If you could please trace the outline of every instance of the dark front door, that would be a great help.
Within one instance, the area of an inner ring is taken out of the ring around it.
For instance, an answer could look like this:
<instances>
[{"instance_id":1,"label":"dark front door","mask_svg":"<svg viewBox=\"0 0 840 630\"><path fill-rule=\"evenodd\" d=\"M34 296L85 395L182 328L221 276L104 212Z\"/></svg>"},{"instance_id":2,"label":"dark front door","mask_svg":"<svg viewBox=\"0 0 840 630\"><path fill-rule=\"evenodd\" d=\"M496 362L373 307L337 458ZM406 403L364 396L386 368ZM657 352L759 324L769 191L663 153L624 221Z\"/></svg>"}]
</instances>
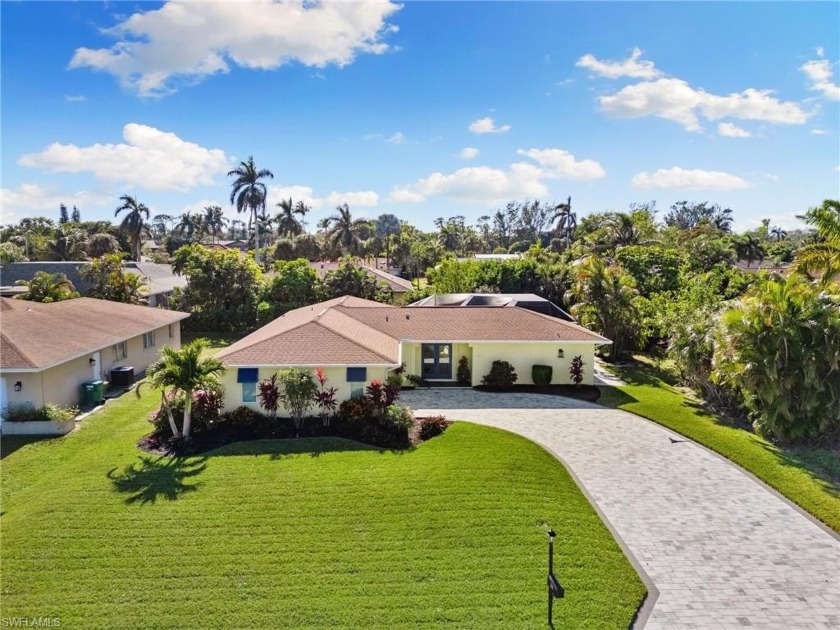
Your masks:
<instances>
[{"instance_id":1,"label":"dark front door","mask_svg":"<svg viewBox=\"0 0 840 630\"><path fill-rule=\"evenodd\" d=\"M434 380L452 380L452 344L422 344L423 378Z\"/></svg>"}]
</instances>

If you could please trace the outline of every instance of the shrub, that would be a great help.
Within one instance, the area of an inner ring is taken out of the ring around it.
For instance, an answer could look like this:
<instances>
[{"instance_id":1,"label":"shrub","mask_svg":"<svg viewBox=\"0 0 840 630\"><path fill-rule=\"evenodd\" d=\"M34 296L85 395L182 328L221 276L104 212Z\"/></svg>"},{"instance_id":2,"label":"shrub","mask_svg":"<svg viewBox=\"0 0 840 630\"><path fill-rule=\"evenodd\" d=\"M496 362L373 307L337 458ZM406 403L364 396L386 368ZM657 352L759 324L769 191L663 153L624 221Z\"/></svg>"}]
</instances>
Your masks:
<instances>
[{"instance_id":1,"label":"shrub","mask_svg":"<svg viewBox=\"0 0 840 630\"><path fill-rule=\"evenodd\" d=\"M277 373L268 378L258 383L258 397L260 402L260 406L268 412L270 416L275 417L280 403L281 394L277 379Z\"/></svg>"},{"instance_id":2,"label":"shrub","mask_svg":"<svg viewBox=\"0 0 840 630\"><path fill-rule=\"evenodd\" d=\"M409 429L413 424L413 415L412 411L408 406L397 404L389 404L385 409L383 416L385 420L398 429Z\"/></svg>"},{"instance_id":3,"label":"shrub","mask_svg":"<svg viewBox=\"0 0 840 630\"><path fill-rule=\"evenodd\" d=\"M459 360L457 371L457 380L460 385L471 385L471 370L466 356L462 356Z\"/></svg>"},{"instance_id":4,"label":"shrub","mask_svg":"<svg viewBox=\"0 0 840 630\"><path fill-rule=\"evenodd\" d=\"M283 387L282 401L289 411L295 424L295 428L299 430L304 417L314 403L314 398L318 388L310 372L302 369L294 368L279 372L279 380Z\"/></svg>"},{"instance_id":5,"label":"shrub","mask_svg":"<svg viewBox=\"0 0 840 630\"><path fill-rule=\"evenodd\" d=\"M192 417L194 421L198 421L199 425L203 425L207 427L212 427L220 418L223 405L223 390L220 385L215 387L193 391L193 400Z\"/></svg>"},{"instance_id":6,"label":"shrub","mask_svg":"<svg viewBox=\"0 0 840 630\"><path fill-rule=\"evenodd\" d=\"M360 397L358 398L353 398L343 401L339 406L338 415L343 419L349 422L355 422L367 419L375 415L376 411L376 407L369 397Z\"/></svg>"},{"instance_id":7,"label":"shrub","mask_svg":"<svg viewBox=\"0 0 840 630\"><path fill-rule=\"evenodd\" d=\"M514 383L519 379L513 367L509 362L496 360L492 363L490 372L482 378L482 385L491 389L506 389L512 387Z\"/></svg>"},{"instance_id":8,"label":"shrub","mask_svg":"<svg viewBox=\"0 0 840 630\"><path fill-rule=\"evenodd\" d=\"M387 405L385 401L385 391L381 380L377 379L373 379L369 385L365 389L367 396L371 401L377 410L384 410Z\"/></svg>"},{"instance_id":9,"label":"shrub","mask_svg":"<svg viewBox=\"0 0 840 630\"><path fill-rule=\"evenodd\" d=\"M67 407L48 403L44 407L37 409L29 403L19 403L17 404L10 404L4 409L4 415L7 422L23 422L46 421L62 422L74 419L79 414L79 409L75 407Z\"/></svg>"},{"instance_id":10,"label":"shrub","mask_svg":"<svg viewBox=\"0 0 840 630\"><path fill-rule=\"evenodd\" d=\"M337 406L336 395L338 391L335 387L325 387L328 380L322 368L317 368L315 371L316 380L318 381L320 389L314 394L314 400L319 410L319 415L322 420L323 426L327 427L330 423L330 417L335 413Z\"/></svg>"},{"instance_id":11,"label":"shrub","mask_svg":"<svg viewBox=\"0 0 840 630\"><path fill-rule=\"evenodd\" d=\"M585 365L581 355L577 355L572 359L569 371L570 376L573 383L578 386L582 383L584 374L583 373L583 366Z\"/></svg>"},{"instance_id":12,"label":"shrub","mask_svg":"<svg viewBox=\"0 0 840 630\"><path fill-rule=\"evenodd\" d=\"M535 385L542 386L547 386L551 384L553 373L553 366L536 364L532 366L532 380Z\"/></svg>"},{"instance_id":13,"label":"shrub","mask_svg":"<svg viewBox=\"0 0 840 630\"><path fill-rule=\"evenodd\" d=\"M221 416L221 421L228 427L235 430L246 429L250 429L262 422L264 416L258 412L248 407L243 405L230 412L226 413Z\"/></svg>"},{"instance_id":14,"label":"shrub","mask_svg":"<svg viewBox=\"0 0 840 630\"><path fill-rule=\"evenodd\" d=\"M419 426L419 438L424 441L428 440L441 434L451 425L451 422L447 420L442 416L434 416L432 417L421 418Z\"/></svg>"},{"instance_id":15,"label":"shrub","mask_svg":"<svg viewBox=\"0 0 840 630\"><path fill-rule=\"evenodd\" d=\"M389 405L395 402L399 396L403 383L403 371L398 368L388 374L384 387L385 404Z\"/></svg>"},{"instance_id":16,"label":"shrub","mask_svg":"<svg viewBox=\"0 0 840 630\"><path fill-rule=\"evenodd\" d=\"M429 383L422 376L410 374L404 378L412 385L416 387L429 387Z\"/></svg>"}]
</instances>

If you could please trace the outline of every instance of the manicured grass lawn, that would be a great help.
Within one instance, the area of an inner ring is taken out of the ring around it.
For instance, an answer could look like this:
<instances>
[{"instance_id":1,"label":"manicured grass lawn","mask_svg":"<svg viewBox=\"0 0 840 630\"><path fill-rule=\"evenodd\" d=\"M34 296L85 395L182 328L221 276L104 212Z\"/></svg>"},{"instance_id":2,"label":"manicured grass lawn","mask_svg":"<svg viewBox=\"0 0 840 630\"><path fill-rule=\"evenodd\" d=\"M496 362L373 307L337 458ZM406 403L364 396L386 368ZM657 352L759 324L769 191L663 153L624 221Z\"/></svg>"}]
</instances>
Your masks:
<instances>
[{"instance_id":1,"label":"manicured grass lawn","mask_svg":"<svg viewBox=\"0 0 840 630\"><path fill-rule=\"evenodd\" d=\"M557 566L568 595L555 609L559 628L627 629L645 593L643 584L563 467L540 447L508 432L457 422L447 433L405 453L382 452L342 439L264 441L236 444L198 458L163 459L139 453L133 444L150 428L144 417L157 399L150 391L141 400L129 395L113 401L75 433L61 439L27 443L2 459L2 617L61 617L61 628L475 628L545 628L546 524L558 530Z\"/></svg>"},{"instance_id":2,"label":"manicured grass lawn","mask_svg":"<svg viewBox=\"0 0 840 630\"><path fill-rule=\"evenodd\" d=\"M599 404L622 409L650 419L690 438L721 454L744 468L838 532L840 532L840 459L835 451L809 447L781 448L740 427L733 426L721 418L709 413L679 390L666 382L668 376L651 366L635 365L609 368L629 384L615 388L603 388Z\"/></svg>"}]
</instances>

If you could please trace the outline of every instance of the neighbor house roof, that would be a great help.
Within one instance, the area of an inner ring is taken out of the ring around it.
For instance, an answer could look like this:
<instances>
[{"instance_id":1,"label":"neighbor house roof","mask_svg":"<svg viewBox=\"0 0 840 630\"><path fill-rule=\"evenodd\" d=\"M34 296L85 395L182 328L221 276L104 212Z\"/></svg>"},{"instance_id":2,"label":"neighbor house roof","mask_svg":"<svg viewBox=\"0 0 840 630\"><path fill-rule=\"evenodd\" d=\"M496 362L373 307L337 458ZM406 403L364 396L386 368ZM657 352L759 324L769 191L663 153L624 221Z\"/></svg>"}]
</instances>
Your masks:
<instances>
[{"instance_id":1,"label":"neighbor house roof","mask_svg":"<svg viewBox=\"0 0 840 630\"><path fill-rule=\"evenodd\" d=\"M518 306L525 309L563 319L575 323L575 319L552 302L533 293L512 294L460 293L458 294L434 294L409 305L411 307L475 307L479 306L490 307L511 307Z\"/></svg>"},{"instance_id":2,"label":"neighbor house roof","mask_svg":"<svg viewBox=\"0 0 840 630\"><path fill-rule=\"evenodd\" d=\"M187 313L89 298L79 298L51 303L42 303L0 297L0 367L5 370L42 370L110 346L188 317Z\"/></svg>"},{"instance_id":3,"label":"neighbor house roof","mask_svg":"<svg viewBox=\"0 0 840 630\"><path fill-rule=\"evenodd\" d=\"M333 365L398 364L400 360L400 343L404 341L427 342L586 342L605 345L611 341L576 324L517 307L505 308L488 307L464 308L430 307L399 308L350 297L345 297L289 312L219 353L217 357L229 365L249 366L300 365L308 366Z\"/></svg>"},{"instance_id":4,"label":"neighbor house roof","mask_svg":"<svg viewBox=\"0 0 840 630\"><path fill-rule=\"evenodd\" d=\"M394 293L404 293L415 289L410 281L394 275L383 270L364 264L353 263L358 267L364 269L370 275L374 276L377 281L386 283ZM316 271L321 279L325 277L327 273L337 270L340 264L339 262L331 261L321 261L319 262L310 262L310 264Z\"/></svg>"}]
</instances>

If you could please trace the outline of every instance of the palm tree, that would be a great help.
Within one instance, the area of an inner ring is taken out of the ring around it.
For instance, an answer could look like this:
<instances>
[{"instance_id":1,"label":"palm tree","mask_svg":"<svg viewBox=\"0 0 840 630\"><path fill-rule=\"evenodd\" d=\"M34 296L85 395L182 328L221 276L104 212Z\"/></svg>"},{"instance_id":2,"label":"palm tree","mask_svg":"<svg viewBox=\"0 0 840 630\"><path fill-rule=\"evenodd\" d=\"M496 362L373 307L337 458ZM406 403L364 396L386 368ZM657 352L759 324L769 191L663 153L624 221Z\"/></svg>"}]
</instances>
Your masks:
<instances>
[{"instance_id":1,"label":"palm tree","mask_svg":"<svg viewBox=\"0 0 840 630\"><path fill-rule=\"evenodd\" d=\"M180 221L174 227L173 232L181 238L191 242L201 240L205 226L202 215L187 212L183 214Z\"/></svg>"},{"instance_id":2,"label":"palm tree","mask_svg":"<svg viewBox=\"0 0 840 630\"><path fill-rule=\"evenodd\" d=\"M230 200L231 204L235 204L238 213L250 211L249 227L257 222L257 216L258 210L265 210L267 191L266 185L259 180L266 179L273 179L274 175L270 170L257 168L254 162L253 156L249 156L247 162L241 162L238 168L230 171L227 175L235 178L232 184ZM259 264L259 234L255 227L255 258Z\"/></svg>"},{"instance_id":3,"label":"palm tree","mask_svg":"<svg viewBox=\"0 0 840 630\"><path fill-rule=\"evenodd\" d=\"M211 357L206 357L202 355L208 344L205 339L197 339L178 350L166 345L161 351L161 358L150 366L147 371L152 386L162 390L170 389L169 394L182 393L185 397L183 429L179 437L174 421L170 415L170 426L174 436L189 440L190 435L193 394L196 390L215 385L218 377L225 369L221 361ZM167 396L163 394L162 399L168 413Z\"/></svg>"},{"instance_id":4,"label":"palm tree","mask_svg":"<svg viewBox=\"0 0 840 630\"><path fill-rule=\"evenodd\" d=\"M794 262L794 268L798 273L811 277L817 273L820 285L827 286L840 271L840 202L833 200L825 200L820 207L810 209L802 218L810 225L816 228L819 241L808 245L801 249Z\"/></svg>"},{"instance_id":5,"label":"palm tree","mask_svg":"<svg viewBox=\"0 0 840 630\"><path fill-rule=\"evenodd\" d=\"M786 240L788 235L787 231L778 226L773 226L769 233L771 240L780 241Z\"/></svg>"},{"instance_id":6,"label":"palm tree","mask_svg":"<svg viewBox=\"0 0 840 630\"><path fill-rule=\"evenodd\" d=\"M577 225L576 214L572 211L571 198L568 196L567 203L556 205L548 223L557 222L556 231L564 241L566 249L570 246Z\"/></svg>"},{"instance_id":7,"label":"palm tree","mask_svg":"<svg viewBox=\"0 0 840 630\"><path fill-rule=\"evenodd\" d=\"M212 237L215 243L219 235L223 233L229 221L224 217L222 207L217 206L206 206L201 218L202 224L202 232Z\"/></svg>"},{"instance_id":8,"label":"palm tree","mask_svg":"<svg viewBox=\"0 0 840 630\"><path fill-rule=\"evenodd\" d=\"M766 251L763 245L759 239L751 234L746 234L734 242L734 248L739 260L745 260L748 268L754 260L758 260L759 262L763 261Z\"/></svg>"},{"instance_id":9,"label":"palm tree","mask_svg":"<svg viewBox=\"0 0 840 630\"><path fill-rule=\"evenodd\" d=\"M29 281L23 280L16 281L16 285L26 287L27 291L19 295L19 299L43 303L49 303L79 297L73 284L62 272L53 274L43 271L38 271Z\"/></svg>"},{"instance_id":10,"label":"palm tree","mask_svg":"<svg viewBox=\"0 0 840 630\"><path fill-rule=\"evenodd\" d=\"M334 247L339 248L345 253L357 253L361 245L361 232L367 225L367 221L363 219L353 219L348 205L345 203L336 208L337 214L331 216L326 219L326 225L329 226L326 236L328 243Z\"/></svg>"},{"instance_id":11,"label":"palm tree","mask_svg":"<svg viewBox=\"0 0 840 630\"><path fill-rule=\"evenodd\" d=\"M123 203L115 211L115 218L123 211L128 211L120 225L120 229L124 232L129 240L132 259L136 261L140 260L141 253L142 237L149 234L149 229L144 220L148 220L150 215L149 209L143 204L138 202L134 197L128 195L124 195L119 199Z\"/></svg>"},{"instance_id":12,"label":"palm tree","mask_svg":"<svg viewBox=\"0 0 840 630\"><path fill-rule=\"evenodd\" d=\"M617 212L609 215L603 223L603 227L609 236L612 243L613 247L620 247L634 245L639 243L641 236L638 230L631 214L622 212Z\"/></svg>"},{"instance_id":13,"label":"palm tree","mask_svg":"<svg viewBox=\"0 0 840 630\"><path fill-rule=\"evenodd\" d=\"M304 202L299 201L295 205L291 197L287 200L285 199L276 204L282 211L275 216L278 235L291 238L300 235L304 230L303 220L310 209ZM298 220L297 216L301 217Z\"/></svg>"}]
</instances>

